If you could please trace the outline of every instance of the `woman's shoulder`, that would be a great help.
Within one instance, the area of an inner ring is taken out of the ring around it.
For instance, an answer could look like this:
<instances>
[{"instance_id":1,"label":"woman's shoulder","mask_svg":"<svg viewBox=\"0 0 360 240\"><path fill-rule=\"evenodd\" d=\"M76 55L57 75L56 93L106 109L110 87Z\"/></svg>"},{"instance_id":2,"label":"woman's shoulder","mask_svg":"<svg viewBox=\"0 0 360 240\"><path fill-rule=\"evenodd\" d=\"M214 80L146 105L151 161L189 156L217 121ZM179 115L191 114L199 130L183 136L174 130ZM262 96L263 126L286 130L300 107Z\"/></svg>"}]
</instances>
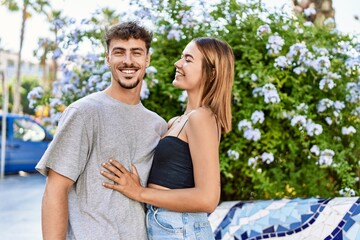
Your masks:
<instances>
[{"instance_id":1,"label":"woman's shoulder","mask_svg":"<svg viewBox=\"0 0 360 240\"><path fill-rule=\"evenodd\" d=\"M204 130L212 129L217 123L215 115L211 110L210 108L205 107L201 107L194 110L189 114L188 119L188 123L190 127L191 128L195 127L196 128L200 128Z\"/></svg>"},{"instance_id":2,"label":"woman's shoulder","mask_svg":"<svg viewBox=\"0 0 360 240\"><path fill-rule=\"evenodd\" d=\"M210 108L206 107L200 107L195 109L190 112L188 117L190 122L190 120L195 121L201 121L209 119L215 119L215 115Z\"/></svg>"},{"instance_id":3,"label":"woman's shoulder","mask_svg":"<svg viewBox=\"0 0 360 240\"><path fill-rule=\"evenodd\" d=\"M193 137L199 139L201 139L207 141L211 139L213 139L217 141L219 133L217 120L214 113L212 112L210 108L202 107L197 109L190 114L188 118L188 126L186 130L188 138L192 138Z\"/></svg>"}]
</instances>

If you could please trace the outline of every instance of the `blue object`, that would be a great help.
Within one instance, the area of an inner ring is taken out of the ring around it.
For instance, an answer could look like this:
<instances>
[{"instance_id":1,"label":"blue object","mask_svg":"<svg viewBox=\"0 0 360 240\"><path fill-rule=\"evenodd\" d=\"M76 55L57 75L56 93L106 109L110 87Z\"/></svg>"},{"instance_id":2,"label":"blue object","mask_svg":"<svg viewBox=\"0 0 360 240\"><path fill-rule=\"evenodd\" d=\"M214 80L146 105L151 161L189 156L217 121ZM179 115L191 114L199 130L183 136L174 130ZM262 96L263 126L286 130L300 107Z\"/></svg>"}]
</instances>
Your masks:
<instances>
[{"instance_id":1,"label":"blue object","mask_svg":"<svg viewBox=\"0 0 360 240\"><path fill-rule=\"evenodd\" d=\"M6 133L5 167L5 174L16 173L20 171L31 172L36 172L35 167L38 161L39 161L53 138L52 134L48 132L45 128L29 116L16 114L7 114L6 126L7 124ZM2 131L2 115L0 115L0 135Z\"/></svg>"}]
</instances>

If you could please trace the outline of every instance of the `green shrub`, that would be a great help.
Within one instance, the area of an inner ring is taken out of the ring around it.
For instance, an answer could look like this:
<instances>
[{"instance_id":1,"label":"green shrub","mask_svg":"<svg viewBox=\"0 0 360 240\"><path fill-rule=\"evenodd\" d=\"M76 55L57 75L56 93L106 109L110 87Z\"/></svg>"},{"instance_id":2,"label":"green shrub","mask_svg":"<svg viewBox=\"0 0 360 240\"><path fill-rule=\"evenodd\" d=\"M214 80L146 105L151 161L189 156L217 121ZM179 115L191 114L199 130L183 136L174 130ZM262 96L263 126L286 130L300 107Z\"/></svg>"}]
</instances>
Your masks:
<instances>
[{"instance_id":1,"label":"green shrub","mask_svg":"<svg viewBox=\"0 0 360 240\"><path fill-rule=\"evenodd\" d=\"M142 97L144 105L157 112L166 119L183 112L179 105L183 104L182 92L174 88L171 83L174 75L174 63L179 57L184 47L191 39L201 36L215 36L228 42L233 48L236 58L235 80L233 90L233 131L223 136L220 148L223 200L246 199L262 199L292 197L319 197L350 196L359 194L360 136L358 131L360 125L360 45L358 37L342 34L333 29L334 23L328 18L322 27L316 27L302 18L296 18L284 10L271 11L258 2L239 4L234 1L223 1L219 4L210 6L200 1L196 6L186 5L184 1L171 1L161 4L153 4L149 7L138 2L137 16L154 24L154 39L151 62ZM68 77L59 81L59 99L54 100L48 94L46 98L56 114L59 104L67 105L71 102L91 92L103 89L109 81L109 76L102 57L94 58L82 60L70 70L64 66ZM99 36L99 27L95 23L92 29L87 25L86 34L79 32L77 36L94 38L93 31ZM34 93L30 96L33 104L43 103L44 96L35 97ZM84 62L90 62L90 66L84 67Z\"/></svg>"}]
</instances>

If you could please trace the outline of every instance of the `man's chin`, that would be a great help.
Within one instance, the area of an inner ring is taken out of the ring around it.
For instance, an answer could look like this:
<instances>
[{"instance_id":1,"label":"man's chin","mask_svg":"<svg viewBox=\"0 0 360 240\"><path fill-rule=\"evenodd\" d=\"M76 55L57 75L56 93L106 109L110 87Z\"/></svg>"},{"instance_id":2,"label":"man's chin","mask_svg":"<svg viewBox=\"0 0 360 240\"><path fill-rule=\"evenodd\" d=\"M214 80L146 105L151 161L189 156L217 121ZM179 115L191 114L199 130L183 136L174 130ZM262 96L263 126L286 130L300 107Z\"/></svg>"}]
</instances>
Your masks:
<instances>
[{"instance_id":1,"label":"man's chin","mask_svg":"<svg viewBox=\"0 0 360 240\"><path fill-rule=\"evenodd\" d=\"M127 89L131 89L135 88L139 85L140 81L139 79L134 82L132 82L118 81L118 82L121 87Z\"/></svg>"}]
</instances>

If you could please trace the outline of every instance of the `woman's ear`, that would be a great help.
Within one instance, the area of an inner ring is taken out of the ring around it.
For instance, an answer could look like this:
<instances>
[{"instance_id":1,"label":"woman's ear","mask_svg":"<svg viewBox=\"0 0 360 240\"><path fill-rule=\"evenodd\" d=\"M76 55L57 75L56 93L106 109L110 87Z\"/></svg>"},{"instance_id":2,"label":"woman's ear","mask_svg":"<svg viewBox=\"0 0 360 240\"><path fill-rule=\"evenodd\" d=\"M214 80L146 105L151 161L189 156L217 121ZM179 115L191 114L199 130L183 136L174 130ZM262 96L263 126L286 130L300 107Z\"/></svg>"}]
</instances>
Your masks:
<instances>
[{"instance_id":1,"label":"woman's ear","mask_svg":"<svg viewBox=\"0 0 360 240\"><path fill-rule=\"evenodd\" d=\"M212 68L212 71L211 82L215 80L216 76L216 72L215 68Z\"/></svg>"}]
</instances>

